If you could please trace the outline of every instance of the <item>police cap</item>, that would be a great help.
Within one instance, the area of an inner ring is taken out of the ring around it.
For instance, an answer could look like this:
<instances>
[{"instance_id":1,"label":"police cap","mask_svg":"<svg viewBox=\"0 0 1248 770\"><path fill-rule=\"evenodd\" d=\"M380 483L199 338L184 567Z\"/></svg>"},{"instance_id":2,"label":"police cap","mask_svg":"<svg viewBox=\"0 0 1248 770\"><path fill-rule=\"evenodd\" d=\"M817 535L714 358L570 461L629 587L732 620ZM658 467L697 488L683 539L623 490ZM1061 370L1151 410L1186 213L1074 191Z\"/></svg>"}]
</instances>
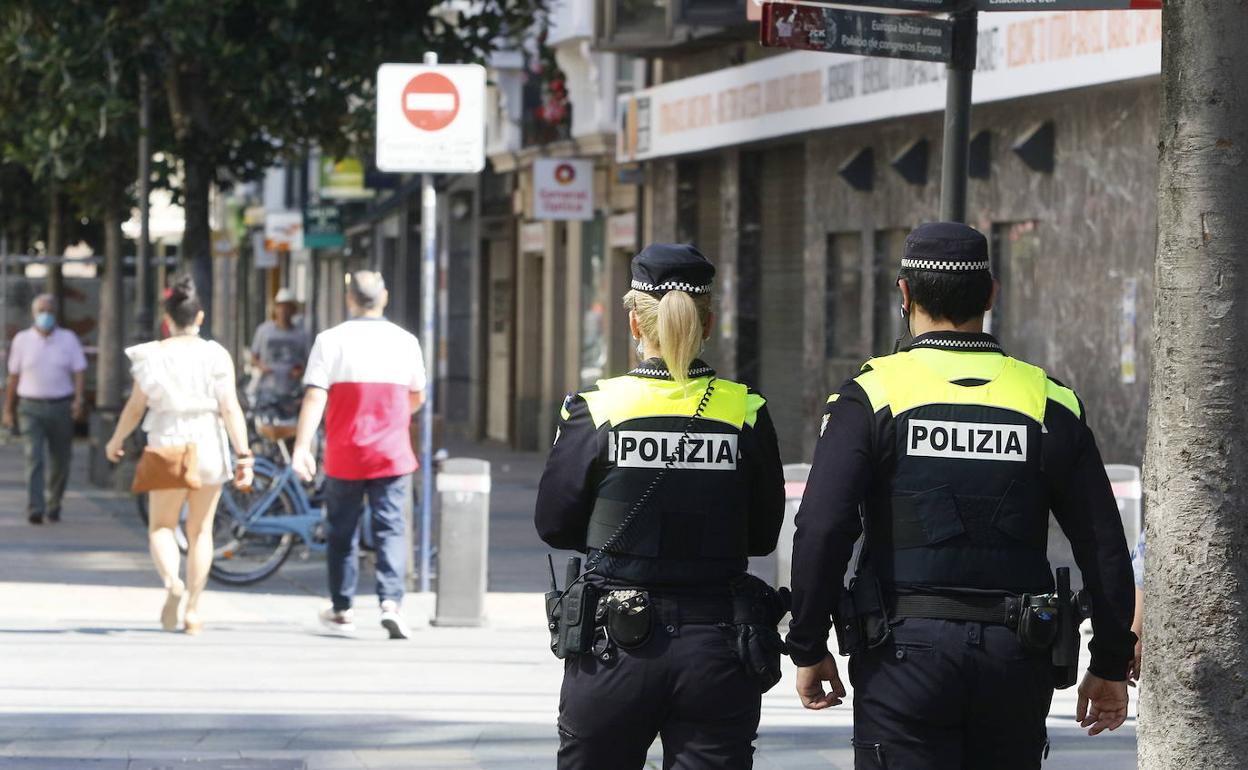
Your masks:
<instances>
[{"instance_id":1,"label":"police cap","mask_svg":"<svg viewBox=\"0 0 1248 770\"><path fill-rule=\"evenodd\" d=\"M911 269L961 273L989 271L990 267L986 239L983 234L965 224L950 222L924 223L913 230L906 239L901 269Z\"/></svg>"},{"instance_id":2,"label":"police cap","mask_svg":"<svg viewBox=\"0 0 1248 770\"><path fill-rule=\"evenodd\" d=\"M705 294L711 291L715 269L711 262L695 247L689 244L659 244L649 245L633 258L631 266L631 289L650 293L662 293L673 290L680 290L690 294Z\"/></svg>"}]
</instances>

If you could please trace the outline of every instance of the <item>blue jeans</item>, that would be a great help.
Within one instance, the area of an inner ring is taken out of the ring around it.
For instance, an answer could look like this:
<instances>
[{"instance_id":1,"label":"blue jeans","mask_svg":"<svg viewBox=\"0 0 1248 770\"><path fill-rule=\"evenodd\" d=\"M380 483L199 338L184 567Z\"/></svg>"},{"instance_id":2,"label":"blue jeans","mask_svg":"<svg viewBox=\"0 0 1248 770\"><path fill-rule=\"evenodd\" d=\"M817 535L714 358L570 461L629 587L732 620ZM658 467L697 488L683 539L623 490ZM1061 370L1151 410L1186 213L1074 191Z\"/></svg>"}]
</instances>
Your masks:
<instances>
[{"instance_id":1,"label":"blue jeans","mask_svg":"<svg viewBox=\"0 0 1248 770\"><path fill-rule=\"evenodd\" d=\"M329 587L334 609L340 611L351 608L359 574L358 544L365 498L371 510L371 522L376 554L376 588L379 600L402 602L407 558L405 540L404 505L410 494L410 475L363 480L348 480L326 477L325 489L328 524L327 554Z\"/></svg>"}]
</instances>

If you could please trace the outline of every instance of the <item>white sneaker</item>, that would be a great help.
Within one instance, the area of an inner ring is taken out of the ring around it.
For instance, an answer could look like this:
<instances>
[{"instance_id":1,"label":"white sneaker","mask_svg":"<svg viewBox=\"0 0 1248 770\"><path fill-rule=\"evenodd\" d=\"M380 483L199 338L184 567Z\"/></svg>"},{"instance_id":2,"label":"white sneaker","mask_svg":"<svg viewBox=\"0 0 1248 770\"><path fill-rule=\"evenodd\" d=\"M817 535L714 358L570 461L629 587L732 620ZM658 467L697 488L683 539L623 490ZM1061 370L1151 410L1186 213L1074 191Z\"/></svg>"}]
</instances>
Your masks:
<instances>
[{"instance_id":1,"label":"white sneaker","mask_svg":"<svg viewBox=\"0 0 1248 770\"><path fill-rule=\"evenodd\" d=\"M319 613L319 620L325 628L335 634L343 636L355 636L356 628L353 618L353 610L335 611L332 606L326 608Z\"/></svg>"},{"instance_id":2,"label":"white sneaker","mask_svg":"<svg viewBox=\"0 0 1248 770\"><path fill-rule=\"evenodd\" d=\"M381 601L381 614L380 623L387 631L390 639L397 640L408 639L411 635L411 631L402 617L398 604L392 600Z\"/></svg>"}]
</instances>

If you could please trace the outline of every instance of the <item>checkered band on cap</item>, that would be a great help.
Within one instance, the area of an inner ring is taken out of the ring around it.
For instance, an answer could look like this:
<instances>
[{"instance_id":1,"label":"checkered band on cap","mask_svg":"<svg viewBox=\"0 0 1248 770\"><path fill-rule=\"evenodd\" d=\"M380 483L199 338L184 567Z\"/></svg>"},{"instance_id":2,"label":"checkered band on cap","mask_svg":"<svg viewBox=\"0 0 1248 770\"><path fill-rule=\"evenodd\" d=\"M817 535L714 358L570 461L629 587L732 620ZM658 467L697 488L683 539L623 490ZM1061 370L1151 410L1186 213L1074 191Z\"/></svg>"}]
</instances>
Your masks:
<instances>
[{"instance_id":1,"label":"checkered band on cap","mask_svg":"<svg viewBox=\"0 0 1248 770\"><path fill-rule=\"evenodd\" d=\"M955 261L943 259L939 260L934 260L918 258L903 258L901 265L902 269L910 269L964 272L986 270L990 270L990 262L986 260L966 261Z\"/></svg>"},{"instance_id":2,"label":"checkered band on cap","mask_svg":"<svg viewBox=\"0 0 1248 770\"><path fill-rule=\"evenodd\" d=\"M699 286L684 282L670 281L657 284L652 284L632 279L631 288L635 290L652 293L657 292L663 292L675 290L683 291L690 294L703 294L710 293L712 289L712 285L707 285Z\"/></svg>"}]
</instances>

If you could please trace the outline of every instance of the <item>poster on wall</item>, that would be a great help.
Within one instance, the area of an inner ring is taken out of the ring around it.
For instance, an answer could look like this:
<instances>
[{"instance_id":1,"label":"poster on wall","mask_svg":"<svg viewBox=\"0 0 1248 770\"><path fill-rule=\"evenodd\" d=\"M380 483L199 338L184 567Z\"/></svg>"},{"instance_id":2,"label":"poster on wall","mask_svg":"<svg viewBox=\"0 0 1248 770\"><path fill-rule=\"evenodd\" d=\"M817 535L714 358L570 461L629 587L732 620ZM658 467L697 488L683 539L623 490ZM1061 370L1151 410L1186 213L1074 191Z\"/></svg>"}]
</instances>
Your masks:
<instances>
[{"instance_id":1,"label":"poster on wall","mask_svg":"<svg viewBox=\"0 0 1248 770\"><path fill-rule=\"evenodd\" d=\"M1123 284L1122 304L1119 335L1120 347L1120 379L1123 384L1132 384L1136 382L1137 373L1136 350L1136 321L1138 290L1138 280L1134 278L1126 278Z\"/></svg>"},{"instance_id":2,"label":"poster on wall","mask_svg":"<svg viewBox=\"0 0 1248 770\"><path fill-rule=\"evenodd\" d=\"M584 159L535 159L533 167L534 192L533 207L534 220L590 220L594 218L593 174L594 168L593 161Z\"/></svg>"}]
</instances>

